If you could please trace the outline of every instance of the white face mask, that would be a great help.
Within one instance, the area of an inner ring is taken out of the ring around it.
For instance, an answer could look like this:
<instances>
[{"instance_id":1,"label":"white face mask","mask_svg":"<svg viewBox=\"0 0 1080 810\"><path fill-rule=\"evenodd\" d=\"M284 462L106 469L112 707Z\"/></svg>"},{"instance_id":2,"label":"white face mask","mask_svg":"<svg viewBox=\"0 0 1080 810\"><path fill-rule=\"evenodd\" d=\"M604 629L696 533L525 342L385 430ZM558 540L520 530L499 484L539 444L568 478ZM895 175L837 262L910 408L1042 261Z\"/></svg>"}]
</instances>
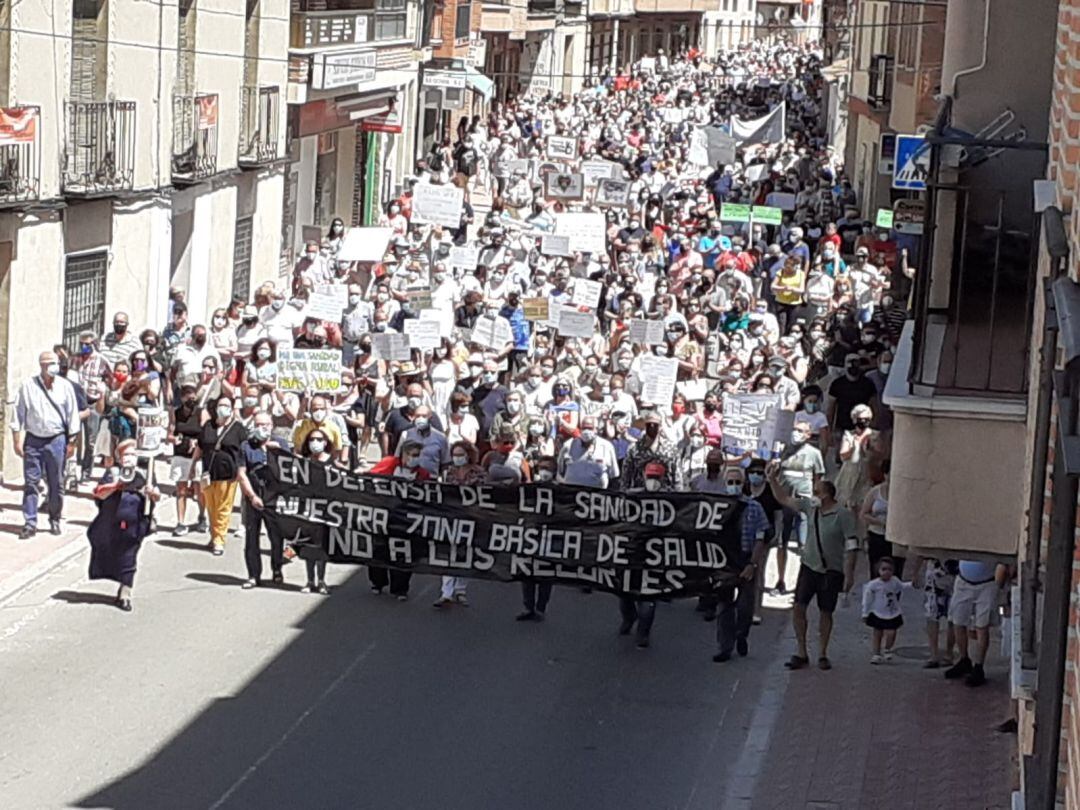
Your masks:
<instances>
[{"instance_id":1,"label":"white face mask","mask_svg":"<svg viewBox=\"0 0 1080 810\"><path fill-rule=\"evenodd\" d=\"M309 449L314 454L320 454L326 449L326 442L320 439L315 439L309 442Z\"/></svg>"},{"instance_id":2,"label":"white face mask","mask_svg":"<svg viewBox=\"0 0 1080 810\"><path fill-rule=\"evenodd\" d=\"M879 369L882 373L887 375L889 373L892 364L889 362L883 362L879 364Z\"/></svg>"},{"instance_id":3,"label":"white face mask","mask_svg":"<svg viewBox=\"0 0 1080 810\"><path fill-rule=\"evenodd\" d=\"M587 444L591 444L595 439L596 434L595 430L589 429L583 429L580 433L580 438L583 443Z\"/></svg>"},{"instance_id":4,"label":"white face mask","mask_svg":"<svg viewBox=\"0 0 1080 810\"><path fill-rule=\"evenodd\" d=\"M134 454L125 454L121 459L121 467L126 470L133 470L137 464L137 456Z\"/></svg>"},{"instance_id":5,"label":"white face mask","mask_svg":"<svg viewBox=\"0 0 1080 810\"><path fill-rule=\"evenodd\" d=\"M409 396L407 399L407 404L409 408L414 409L419 408L422 404L422 398L417 396Z\"/></svg>"},{"instance_id":6,"label":"white face mask","mask_svg":"<svg viewBox=\"0 0 1080 810\"><path fill-rule=\"evenodd\" d=\"M510 414L516 414L521 411L522 403L519 401L511 400L507 402L507 409Z\"/></svg>"},{"instance_id":7,"label":"white face mask","mask_svg":"<svg viewBox=\"0 0 1080 810\"><path fill-rule=\"evenodd\" d=\"M553 480L553 473L549 470L539 470L536 475L536 480L539 482L549 482Z\"/></svg>"},{"instance_id":8,"label":"white face mask","mask_svg":"<svg viewBox=\"0 0 1080 810\"><path fill-rule=\"evenodd\" d=\"M699 449L703 447L705 443L705 440L703 436L692 436L690 440L691 446L696 449Z\"/></svg>"},{"instance_id":9,"label":"white face mask","mask_svg":"<svg viewBox=\"0 0 1080 810\"><path fill-rule=\"evenodd\" d=\"M228 405L222 405L217 407L216 412L218 416L222 419L226 419L232 415L233 411L232 407Z\"/></svg>"},{"instance_id":10,"label":"white face mask","mask_svg":"<svg viewBox=\"0 0 1080 810\"><path fill-rule=\"evenodd\" d=\"M270 348L266 347L262 347L258 350L257 355L258 359L265 360L269 359L272 353Z\"/></svg>"},{"instance_id":11,"label":"white face mask","mask_svg":"<svg viewBox=\"0 0 1080 810\"><path fill-rule=\"evenodd\" d=\"M271 435L271 429L264 426L258 426L254 428L253 433L256 439L263 442L267 441Z\"/></svg>"},{"instance_id":12,"label":"white face mask","mask_svg":"<svg viewBox=\"0 0 1080 810\"><path fill-rule=\"evenodd\" d=\"M276 311L282 309L285 303L283 299L273 299L271 303L271 307Z\"/></svg>"},{"instance_id":13,"label":"white face mask","mask_svg":"<svg viewBox=\"0 0 1080 810\"><path fill-rule=\"evenodd\" d=\"M430 423L429 419L426 417L421 417L417 416L414 420L413 424L417 429L422 431L428 428Z\"/></svg>"},{"instance_id":14,"label":"white face mask","mask_svg":"<svg viewBox=\"0 0 1080 810\"><path fill-rule=\"evenodd\" d=\"M313 421L318 422L322 422L326 417L326 410L322 409L319 409L312 411L311 416Z\"/></svg>"},{"instance_id":15,"label":"white face mask","mask_svg":"<svg viewBox=\"0 0 1080 810\"><path fill-rule=\"evenodd\" d=\"M467 464L468 460L467 456L461 455L452 455L452 461L454 465L459 467Z\"/></svg>"},{"instance_id":16,"label":"white face mask","mask_svg":"<svg viewBox=\"0 0 1080 810\"><path fill-rule=\"evenodd\" d=\"M647 491L653 492L658 491L661 487L662 483L660 479L654 478L649 478L644 481L644 486Z\"/></svg>"},{"instance_id":17,"label":"white face mask","mask_svg":"<svg viewBox=\"0 0 1080 810\"><path fill-rule=\"evenodd\" d=\"M420 463L420 456L410 456L404 460L405 466L409 469L414 469L418 467Z\"/></svg>"},{"instance_id":18,"label":"white face mask","mask_svg":"<svg viewBox=\"0 0 1080 810\"><path fill-rule=\"evenodd\" d=\"M361 296L357 294L353 294L348 296L349 304L354 306L358 304L361 300Z\"/></svg>"},{"instance_id":19,"label":"white face mask","mask_svg":"<svg viewBox=\"0 0 1080 810\"><path fill-rule=\"evenodd\" d=\"M226 319L221 317L217 317L213 319L213 325L218 328L223 328L226 324Z\"/></svg>"}]
</instances>

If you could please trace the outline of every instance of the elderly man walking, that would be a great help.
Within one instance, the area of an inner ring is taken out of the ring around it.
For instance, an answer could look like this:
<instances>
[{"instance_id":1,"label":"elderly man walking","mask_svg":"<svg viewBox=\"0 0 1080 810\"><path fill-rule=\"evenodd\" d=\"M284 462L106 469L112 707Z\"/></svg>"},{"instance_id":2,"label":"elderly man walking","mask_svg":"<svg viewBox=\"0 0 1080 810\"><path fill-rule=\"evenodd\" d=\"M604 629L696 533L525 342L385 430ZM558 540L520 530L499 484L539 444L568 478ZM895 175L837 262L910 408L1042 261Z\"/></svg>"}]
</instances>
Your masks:
<instances>
[{"instance_id":1,"label":"elderly man walking","mask_svg":"<svg viewBox=\"0 0 1080 810\"><path fill-rule=\"evenodd\" d=\"M74 386L60 374L58 358L53 351L45 351L39 355L40 373L22 383L17 395L12 426L15 454L23 458L24 478L23 514L25 525L19 536L24 539L35 536L37 528L38 486L44 473L47 485L50 533L61 535L62 493L62 476L65 459L74 450L81 427L78 403Z\"/></svg>"}]
</instances>

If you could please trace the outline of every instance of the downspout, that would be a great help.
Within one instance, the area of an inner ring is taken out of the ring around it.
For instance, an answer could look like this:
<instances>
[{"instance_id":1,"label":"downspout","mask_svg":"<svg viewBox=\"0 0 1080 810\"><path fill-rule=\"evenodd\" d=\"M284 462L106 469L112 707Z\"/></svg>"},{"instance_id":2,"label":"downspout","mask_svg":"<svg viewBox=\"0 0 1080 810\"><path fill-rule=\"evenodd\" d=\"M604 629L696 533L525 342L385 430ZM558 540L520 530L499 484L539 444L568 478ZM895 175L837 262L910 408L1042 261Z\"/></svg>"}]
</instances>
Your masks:
<instances>
[{"instance_id":1,"label":"downspout","mask_svg":"<svg viewBox=\"0 0 1080 810\"><path fill-rule=\"evenodd\" d=\"M1037 630L1039 582L1047 460L1052 408L1053 382L1058 326L1051 285L1053 281L1062 276L1068 253L1068 244L1061 210L1052 205L1042 213L1042 221L1046 248L1050 256L1050 269L1045 288L1046 301L1042 344L1040 348L1040 362L1034 431L1034 443L1026 553L1021 579L1023 585L1021 606L1022 626L1022 665L1026 670L1035 668L1037 660Z\"/></svg>"},{"instance_id":2,"label":"downspout","mask_svg":"<svg viewBox=\"0 0 1080 810\"><path fill-rule=\"evenodd\" d=\"M952 77L950 88L948 95L954 98L956 97L957 80L962 76L972 75L984 69L987 63L988 55L988 40L990 17L990 10L991 0L984 0L983 48L980 62L974 66L955 72Z\"/></svg>"}]
</instances>

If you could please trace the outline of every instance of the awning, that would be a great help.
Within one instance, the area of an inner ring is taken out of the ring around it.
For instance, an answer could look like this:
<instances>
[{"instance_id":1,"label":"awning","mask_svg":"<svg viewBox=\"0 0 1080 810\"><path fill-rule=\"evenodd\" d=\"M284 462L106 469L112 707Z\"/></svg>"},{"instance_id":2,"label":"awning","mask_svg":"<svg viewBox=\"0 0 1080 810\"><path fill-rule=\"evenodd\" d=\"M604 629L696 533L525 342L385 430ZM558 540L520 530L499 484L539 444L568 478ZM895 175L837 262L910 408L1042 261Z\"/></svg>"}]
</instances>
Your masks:
<instances>
[{"instance_id":1,"label":"awning","mask_svg":"<svg viewBox=\"0 0 1080 810\"><path fill-rule=\"evenodd\" d=\"M490 101L494 94L495 82L471 66L465 66L466 85L482 96L486 101Z\"/></svg>"}]
</instances>

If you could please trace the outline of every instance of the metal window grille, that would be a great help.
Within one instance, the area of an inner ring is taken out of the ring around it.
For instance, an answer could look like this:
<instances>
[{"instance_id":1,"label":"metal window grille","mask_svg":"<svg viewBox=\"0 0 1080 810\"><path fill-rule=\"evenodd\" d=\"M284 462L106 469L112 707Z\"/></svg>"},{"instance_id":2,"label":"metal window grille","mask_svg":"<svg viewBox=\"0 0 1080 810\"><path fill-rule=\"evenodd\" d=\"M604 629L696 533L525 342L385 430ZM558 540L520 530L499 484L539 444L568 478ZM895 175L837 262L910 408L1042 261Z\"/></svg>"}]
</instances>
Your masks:
<instances>
[{"instance_id":1,"label":"metal window grille","mask_svg":"<svg viewBox=\"0 0 1080 810\"><path fill-rule=\"evenodd\" d=\"M85 254L73 255L66 258L64 286L63 343L74 351L77 347L79 333L85 330L90 330L99 335L103 333L105 320L105 298L108 257L107 250Z\"/></svg>"}]
</instances>

